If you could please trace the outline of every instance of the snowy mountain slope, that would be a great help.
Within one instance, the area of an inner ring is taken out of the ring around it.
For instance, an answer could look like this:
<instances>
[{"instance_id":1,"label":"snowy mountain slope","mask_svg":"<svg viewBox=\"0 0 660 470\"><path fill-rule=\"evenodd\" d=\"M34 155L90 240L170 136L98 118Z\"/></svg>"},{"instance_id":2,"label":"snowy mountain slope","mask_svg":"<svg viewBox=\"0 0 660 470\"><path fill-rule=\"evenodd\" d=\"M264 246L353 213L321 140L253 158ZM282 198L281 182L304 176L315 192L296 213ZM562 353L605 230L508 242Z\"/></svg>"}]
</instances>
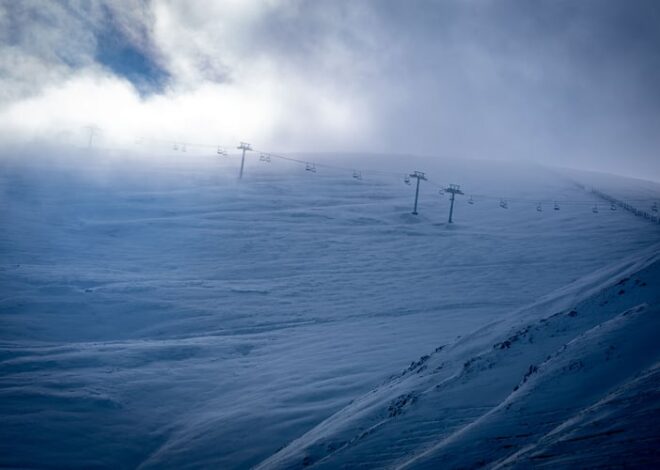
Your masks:
<instances>
[{"instance_id":1,"label":"snowy mountain slope","mask_svg":"<svg viewBox=\"0 0 660 470\"><path fill-rule=\"evenodd\" d=\"M455 468L475 466L490 462L494 462L528 442L533 443L556 426L562 424L576 413L596 402L611 389L625 383L635 374L643 371L658 360L657 334L660 320L660 308L640 304L597 326L575 338L561 348L549 359L538 365L531 365L523 379L523 384L491 412L473 424L444 440L423 454L408 461L403 467L416 468L435 468L439 465Z\"/></svg>"},{"instance_id":2,"label":"snowy mountain slope","mask_svg":"<svg viewBox=\"0 0 660 470\"><path fill-rule=\"evenodd\" d=\"M555 468L559 466L587 468L622 467L651 468L656 465L660 457L660 437L657 430L657 423L660 418L660 364L657 363L652 367L616 389L596 404L580 412L544 436L540 440L516 453L501 463L497 468L527 468L532 464L538 467Z\"/></svg>"},{"instance_id":3,"label":"snowy mountain slope","mask_svg":"<svg viewBox=\"0 0 660 470\"><path fill-rule=\"evenodd\" d=\"M416 167L445 182L461 183L465 191L522 198L501 210L496 201L458 199L453 226L446 225L448 202L431 184L422 185L419 217L410 216L414 189L398 179L366 174L361 182L341 172L310 173L297 166L248 160L244 182L235 182L236 160L189 156L180 164L159 157L142 163L129 157L87 153L53 159L3 160L0 175L0 430L0 464L17 467L204 467L243 468L260 463L420 356L510 314L514 310L614 262L629 263L632 255L658 241L658 228L622 212L593 215L588 209L591 196L550 171L508 164L470 165L463 162L414 160ZM519 315L571 308L584 291L567 288ZM538 213L527 200L558 198L586 203ZM595 291L616 272L604 270L581 289ZM482 346L468 341L461 343L466 360ZM410 170L408 161L393 160L382 164ZM493 340L501 330L482 330L480 334ZM465 409L465 421L482 412Z\"/></svg>"},{"instance_id":4,"label":"snowy mountain slope","mask_svg":"<svg viewBox=\"0 0 660 470\"><path fill-rule=\"evenodd\" d=\"M318 468L349 467L471 468L489 463L493 464L536 442L546 433L604 397L611 390L652 366L660 359L657 335L660 318L660 255L657 245L653 250L625 266L618 266L618 277L612 278L612 272L602 272L557 293L540 303L481 329L452 345L441 348L415 362L399 376L368 393L303 436L263 463L259 468L300 468L313 464Z\"/></svg>"}]
</instances>

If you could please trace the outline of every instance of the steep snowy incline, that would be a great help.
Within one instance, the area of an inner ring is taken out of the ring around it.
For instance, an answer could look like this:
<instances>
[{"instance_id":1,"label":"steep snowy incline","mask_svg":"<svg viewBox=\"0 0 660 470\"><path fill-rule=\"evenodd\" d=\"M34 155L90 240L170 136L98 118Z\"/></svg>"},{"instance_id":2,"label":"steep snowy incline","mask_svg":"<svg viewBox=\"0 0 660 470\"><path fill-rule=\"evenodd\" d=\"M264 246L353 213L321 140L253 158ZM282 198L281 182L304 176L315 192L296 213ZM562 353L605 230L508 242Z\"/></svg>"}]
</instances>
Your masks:
<instances>
[{"instance_id":1,"label":"steep snowy incline","mask_svg":"<svg viewBox=\"0 0 660 470\"><path fill-rule=\"evenodd\" d=\"M535 444L587 408L595 405L612 391L652 369L660 359L657 333L660 329L660 247L656 246L645 254L613 269L604 270L550 296L538 303L489 325L451 345L442 347L416 361L400 375L376 388L318 426L263 463L259 468L301 468L314 464L315 468L359 467L364 468L400 467L405 468L471 468L487 465L512 465L542 453L534 449ZM659 440L660 434L642 426L639 433L648 440ZM546 454L549 462L561 463L562 454ZM643 403L639 406L653 409L658 403ZM634 429L626 429L633 440L637 437Z\"/></svg>"},{"instance_id":2,"label":"steep snowy incline","mask_svg":"<svg viewBox=\"0 0 660 470\"><path fill-rule=\"evenodd\" d=\"M0 417L0 466L29 467L203 467L241 468L256 465L422 355L497 320L516 309L613 262L621 261L658 240L658 228L623 212L591 214L590 196L565 178L539 168L496 163L476 165L458 161L382 160L389 169L422 170L443 183L460 183L467 194L457 200L454 225L447 225L448 201L431 183L421 185L420 216L410 215L414 188L397 179L365 174L360 182L349 174L320 170L315 175L296 165L261 163L251 155L243 182L236 182L236 160L188 156L179 165L157 157L147 162L93 152L65 158L0 159ZM558 211L537 212L531 199L579 201ZM499 208L497 199L467 204L471 193L513 197L508 209ZM480 409L465 410L465 421L481 414ZM354 164L379 167L375 157ZM567 305L579 292L565 292ZM391 412L407 407L404 398Z\"/></svg>"},{"instance_id":3,"label":"steep snowy incline","mask_svg":"<svg viewBox=\"0 0 660 470\"><path fill-rule=\"evenodd\" d=\"M523 449L499 464L496 468L512 468L521 469L528 468L532 465L539 468L556 468L560 466L571 468L653 468L660 459L660 435L657 424L660 419L660 362L616 389L594 405L580 412L572 418L561 424L535 443Z\"/></svg>"}]
</instances>

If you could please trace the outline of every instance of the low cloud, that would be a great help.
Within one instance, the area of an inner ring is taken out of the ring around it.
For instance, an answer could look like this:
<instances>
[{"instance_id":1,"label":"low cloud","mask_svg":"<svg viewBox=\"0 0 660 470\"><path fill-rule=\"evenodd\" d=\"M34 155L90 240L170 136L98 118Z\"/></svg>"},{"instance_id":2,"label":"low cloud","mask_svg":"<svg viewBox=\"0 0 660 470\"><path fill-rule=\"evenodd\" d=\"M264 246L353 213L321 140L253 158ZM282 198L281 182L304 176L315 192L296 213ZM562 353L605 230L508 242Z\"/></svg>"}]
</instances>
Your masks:
<instances>
[{"instance_id":1,"label":"low cloud","mask_svg":"<svg viewBox=\"0 0 660 470\"><path fill-rule=\"evenodd\" d=\"M231 144L243 139L273 150L364 151L525 160L660 178L660 94L656 85L660 77L660 63L655 46L660 40L660 8L654 2L542 1L532 6L522 1L403 2L399 1L342 2L289 0L205 1L49 2L29 0L0 5L0 137L5 141L36 138L75 139L86 124L102 126L106 142L128 143L139 137Z\"/></svg>"}]
</instances>

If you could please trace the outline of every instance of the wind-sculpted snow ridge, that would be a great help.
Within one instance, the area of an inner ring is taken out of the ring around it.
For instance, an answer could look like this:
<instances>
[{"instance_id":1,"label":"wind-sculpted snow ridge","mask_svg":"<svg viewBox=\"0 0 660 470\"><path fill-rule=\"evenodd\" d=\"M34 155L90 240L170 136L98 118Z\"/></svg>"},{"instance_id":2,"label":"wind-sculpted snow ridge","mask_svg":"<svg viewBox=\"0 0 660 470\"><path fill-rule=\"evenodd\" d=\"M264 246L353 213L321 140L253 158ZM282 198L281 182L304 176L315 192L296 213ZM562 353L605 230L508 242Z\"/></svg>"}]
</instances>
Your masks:
<instances>
[{"instance_id":1,"label":"wind-sculpted snow ridge","mask_svg":"<svg viewBox=\"0 0 660 470\"><path fill-rule=\"evenodd\" d=\"M587 467L592 464L616 461L643 465L659 461L660 432L652 423L659 417L658 400L660 348L657 337L660 326L660 250L657 246L625 262L586 277L526 308L494 322L455 343L440 347L411 364L407 369L355 401L260 464L257 468L449 468L508 467L523 468L534 465Z\"/></svg>"}]
</instances>

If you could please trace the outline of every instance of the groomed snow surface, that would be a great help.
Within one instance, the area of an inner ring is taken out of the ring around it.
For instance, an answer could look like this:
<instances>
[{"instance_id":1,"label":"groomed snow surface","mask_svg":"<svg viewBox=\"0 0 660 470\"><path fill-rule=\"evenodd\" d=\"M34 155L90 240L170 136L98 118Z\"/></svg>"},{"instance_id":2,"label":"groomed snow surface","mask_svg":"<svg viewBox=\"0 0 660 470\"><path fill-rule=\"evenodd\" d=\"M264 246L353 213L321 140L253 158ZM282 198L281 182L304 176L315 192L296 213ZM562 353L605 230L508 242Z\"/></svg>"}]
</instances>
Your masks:
<instances>
[{"instance_id":1,"label":"groomed snow surface","mask_svg":"<svg viewBox=\"0 0 660 470\"><path fill-rule=\"evenodd\" d=\"M187 155L185 161L73 150L52 159L19 152L0 161L0 466L23 468L461 468L596 467L608 465L652 466L660 463L660 355L660 288L659 227L622 210L591 213L594 196L576 186L566 173L513 164L384 157L315 156L351 166L404 171L423 170L439 184L460 183L467 194L457 200L454 225L447 225L448 199L429 183L421 186L419 216L410 215L414 188L393 177L364 174L361 182L340 171L307 172L298 165L280 161L264 164L252 155L243 182L236 182L237 159ZM659 186L646 182L640 195L636 181L574 173L571 177L618 197L659 198ZM558 210L535 211L536 200L572 201ZM469 194L494 196L469 205ZM508 210L499 207L496 197L510 198Z\"/></svg>"}]
</instances>

